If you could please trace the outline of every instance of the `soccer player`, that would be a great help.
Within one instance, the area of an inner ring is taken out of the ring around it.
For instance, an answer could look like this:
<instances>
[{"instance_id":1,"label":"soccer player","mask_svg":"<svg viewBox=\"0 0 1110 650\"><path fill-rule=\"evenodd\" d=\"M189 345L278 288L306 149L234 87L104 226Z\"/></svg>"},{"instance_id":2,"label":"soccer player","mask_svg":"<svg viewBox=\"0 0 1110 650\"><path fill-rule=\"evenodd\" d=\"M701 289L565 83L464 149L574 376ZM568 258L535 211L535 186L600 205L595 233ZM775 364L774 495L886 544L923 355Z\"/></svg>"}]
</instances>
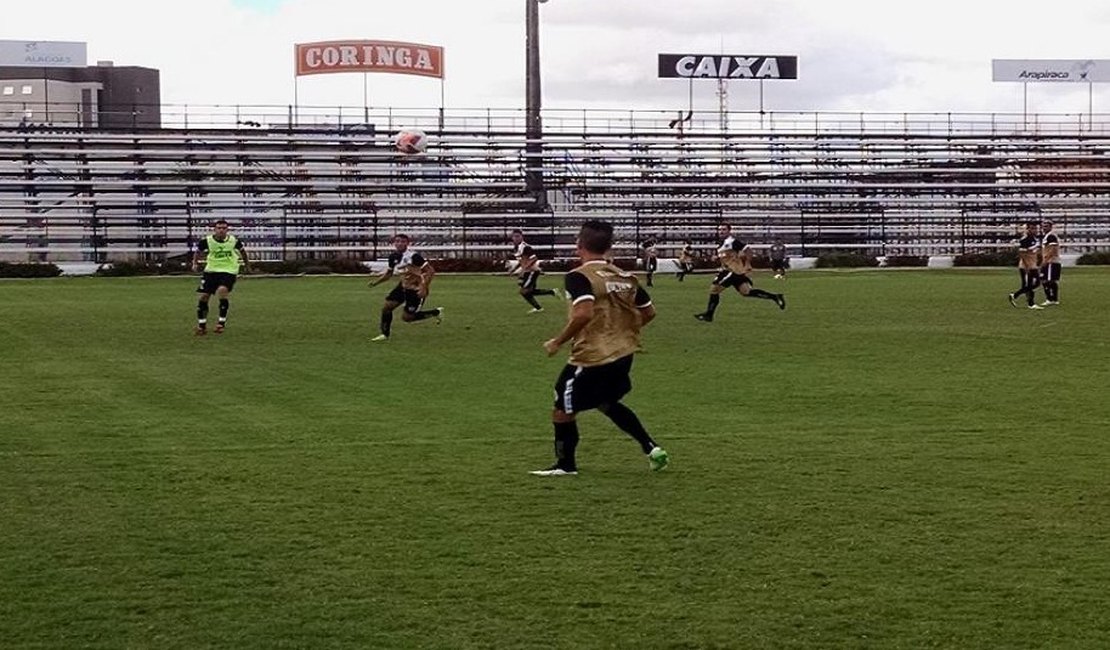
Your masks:
<instances>
[{"instance_id":1,"label":"soccer player","mask_svg":"<svg viewBox=\"0 0 1110 650\"><path fill-rule=\"evenodd\" d=\"M728 248L724 250L718 249L718 256L722 267L711 284L711 290L706 311L695 315L695 318L704 322L712 322L720 300L720 295L727 287L734 287L743 297L758 298L774 301L783 311L786 307L785 296L780 293L773 293L754 288L749 275L752 271L750 247L728 234L725 239Z\"/></svg>"},{"instance_id":2,"label":"soccer player","mask_svg":"<svg viewBox=\"0 0 1110 650\"><path fill-rule=\"evenodd\" d=\"M515 264L509 273L519 275L519 294L533 307L528 313L533 314L542 312L543 308L534 297L538 295L550 295L561 297L556 291L549 289L541 289L537 287L539 277L542 272L539 268L538 258L531 246L526 243L521 230L515 229L511 234Z\"/></svg>"},{"instance_id":3,"label":"soccer player","mask_svg":"<svg viewBox=\"0 0 1110 650\"><path fill-rule=\"evenodd\" d=\"M678 261L678 266L679 270L676 274L678 281L682 282L685 275L692 272L694 268L694 255L692 245L688 240L684 240L682 249L680 251Z\"/></svg>"},{"instance_id":4,"label":"soccer player","mask_svg":"<svg viewBox=\"0 0 1110 650\"><path fill-rule=\"evenodd\" d=\"M643 250L642 254L644 266L646 273L646 284L649 288L653 286L653 277L658 265L657 237L650 237L641 244Z\"/></svg>"},{"instance_id":5,"label":"soccer player","mask_svg":"<svg viewBox=\"0 0 1110 650\"><path fill-rule=\"evenodd\" d=\"M400 274L400 281L386 297L381 311L380 334L371 340L375 342L389 341L394 310L403 303L402 320L406 322L415 322L435 317L437 324L441 322L444 310L441 306L431 310L420 310L429 292L430 284L435 274L434 268L422 255L409 247L410 239L406 234L398 234L393 238L394 252L387 258L387 269L368 285L374 287L389 279L395 274Z\"/></svg>"},{"instance_id":6,"label":"soccer player","mask_svg":"<svg viewBox=\"0 0 1110 650\"><path fill-rule=\"evenodd\" d=\"M771 269L775 274L774 279L785 279L787 266L786 259L786 248L780 239L776 239L773 244L769 247L769 256Z\"/></svg>"},{"instance_id":7,"label":"soccer player","mask_svg":"<svg viewBox=\"0 0 1110 650\"><path fill-rule=\"evenodd\" d=\"M1053 222L1047 220L1042 223L1041 258L1041 275L1046 299L1042 304L1046 306L1059 305L1059 281L1061 274L1060 251L1060 244L1058 236L1053 230L1054 226Z\"/></svg>"},{"instance_id":8,"label":"soccer player","mask_svg":"<svg viewBox=\"0 0 1110 650\"><path fill-rule=\"evenodd\" d=\"M236 236L229 233L229 223L221 218L214 223L213 232L197 242L191 267L194 273L203 259L205 265L200 284L196 290L198 294L196 335L201 336L207 334L207 319L210 295L216 294L218 298L218 321L214 330L218 335L224 331L230 306L229 295L233 289L241 266L244 272L249 272L249 259L244 245Z\"/></svg>"},{"instance_id":9,"label":"soccer player","mask_svg":"<svg viewBox=\"0 0 1110 650\"><path fill-rule=\"evenodd\" d=\"M1035 290L1040 284L1040 270L1038 262L1038 256L1040 248L1040 240L1037 235L1037 227L1035 223L1029 222L1021 226L1021 237L1018 243L1019 269L1022 285L1018 291L1008 294L1009 301L1012 306L1017 307L1016 299L1023 294L1027 296L1027 304L1029 309L1044 309L1035 303Z\"/></svg>"},{"instance_id":10,"label":"soccer player","mask_svg":"<svg viewBox=\"0 0 1110 650\"><path fill-rule=\"evenodd\" d=\"M588 220L582 226L577 239L577 253L583 263L565 275L565 287L573 303L568 322L559 334L542 344L548 356L552 356L568 341L572 342L570 358L557 379L553 413L555 464L548 468L530 473L540 476L561 476L578 474L576 450L579 439L576 414L597 408L639 444L653 471L662 470L669 464L669 456L650 436L634 412L620 401L631 389L630 373L634 353L640 349L640 330L656 316L649 296L634 275L607 262L605 256L612 246L613 228L608 222Z\"/></svg>"}]
</instances>

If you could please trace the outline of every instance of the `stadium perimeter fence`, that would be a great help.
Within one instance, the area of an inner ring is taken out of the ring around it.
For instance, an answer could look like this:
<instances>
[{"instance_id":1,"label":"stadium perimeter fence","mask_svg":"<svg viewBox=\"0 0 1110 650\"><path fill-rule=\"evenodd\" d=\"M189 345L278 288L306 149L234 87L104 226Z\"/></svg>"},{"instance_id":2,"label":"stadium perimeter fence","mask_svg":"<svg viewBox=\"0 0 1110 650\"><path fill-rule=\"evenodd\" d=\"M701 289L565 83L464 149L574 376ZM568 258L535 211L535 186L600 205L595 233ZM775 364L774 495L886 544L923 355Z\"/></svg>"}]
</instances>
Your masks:
<instances>
[{"instance_id":1,"label":"stadium perimeter fence","mask_svg":"<svg viewBox=\"0 0 1110 650\"><path fill-rule=\"evenodd\" d=\"M877 255L950 255L1010 248L1019 221L1053 219L1069 253L1097 250L1107 245L1110 133L1104 116L761 114L700 115L685 121L661 112L546 112L543 138L528 140L521 112L452 112L367 109L316 114L307 108L267 113L239 108L164 120L163 128L110 130L53 124L0 126L0 261L78 261L159 260L184 255L216 218L226 218L262 259L341 257L369 260L385 257L393 233L406 232L432 257L503 258L509 233L519 227L545 257L569 257L579 223L594 217L616 222L618 255L634 255L639 241L656 237L668 256L686 241L703 250L713 247L717 225L728 222L743 239L763 246L779 239L797 256L832 250ZM423 128L431 141L425 154L402 155L392 145L392 134L403 125Z\"/></svg>"}]
</instances>

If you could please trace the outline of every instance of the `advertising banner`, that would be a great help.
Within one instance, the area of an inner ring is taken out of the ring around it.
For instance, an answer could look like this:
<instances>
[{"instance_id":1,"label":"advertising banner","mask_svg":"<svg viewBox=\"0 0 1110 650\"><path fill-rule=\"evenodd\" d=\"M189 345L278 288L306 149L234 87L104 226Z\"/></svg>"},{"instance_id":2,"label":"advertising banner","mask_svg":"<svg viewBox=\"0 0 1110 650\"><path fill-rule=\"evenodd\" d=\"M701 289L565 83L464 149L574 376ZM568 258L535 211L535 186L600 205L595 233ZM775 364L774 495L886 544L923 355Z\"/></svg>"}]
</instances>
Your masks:
<instances>
[{"instance_id":1,"label":"advertising banner","mask_svg":"<svg viewBox=\"0 0 1110 650\"><path fill-rule=\"evenodd\" d=\"M797 56L761 55L689 54L667 54L658 54L658 78L708 78L731 79L797 79Z\"/></svg>"},{"instance_id":2,"label":"advertising banner","mask_svg":"<svg viewBox=\"0 0 1110 650\"><path fill-rule=\"evenodd\" d=\"M444 49L439 46L387 41L352 40L305 43L295 44L295 65L296 75L303 75L350 72L376 72L417 75L444 79Z\"/></svg>"},{"instance_id":3,"label":"advertising banner","mask_svg":"<svg viewBox=\"0 0 1110 650\"><path fill-rule=\"evenodd\" d=\"M992 64L993 81L1001 82L1110 82L1110 60L1023 60L993 59Z\"/></svg>"},{"instance_id":4,"label":"advertising banner","mask_svg":"<svg viewBox=\"0 0 1110 650\"><path fill-rule=\"evenodd\" d=\"M87 63L87 42L0 40L0 66L51 67L85 67Z\"/></svg>"}]
</instances>

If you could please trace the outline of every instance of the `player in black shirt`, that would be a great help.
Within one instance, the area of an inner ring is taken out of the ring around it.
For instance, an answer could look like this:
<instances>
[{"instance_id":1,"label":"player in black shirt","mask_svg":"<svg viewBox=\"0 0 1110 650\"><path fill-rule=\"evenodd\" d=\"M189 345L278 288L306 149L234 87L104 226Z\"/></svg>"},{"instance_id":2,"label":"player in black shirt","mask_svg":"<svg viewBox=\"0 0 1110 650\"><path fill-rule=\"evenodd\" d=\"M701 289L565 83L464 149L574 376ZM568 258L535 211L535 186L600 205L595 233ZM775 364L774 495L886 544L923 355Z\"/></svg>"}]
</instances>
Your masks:
<instances>
[{"instance_id":1,"label":"player in black shirt","mask_svg":"<svg viewBox=\"0 0 1110 650\"><path fill-rule=\"evenodd\" d=\"M786 257L786 248L781 240L775 240L773 244L770 246L768 251L771 269L775 274L775 279L785 279L787 266Z\"/></svg>"},{"instance_id":2,"label":"player in black shirt","mask_svg":"<svg viewBox=\"0 0 1110 650\"><path fill-rule=\"evenodd\" d=\"M680 251L678 261L678 271L675 276L681 283L684 279L685 275L692 272L694 268L694 252L690 241L684 239L682 248Z\"/></svg>"},{"instance_id":3,"label":"player in black shirt","mask_svg":"<svg viewBox=\"0 0 1110 650\"><path fill-rule=\"evenodd\" d=\"M646 286L653 287L653 277L658 265L657 237L650 237L642 243L644 268L646 272Z\"/></svg>"},{"instance_id":4,"label":"player in black shirt","mask_svg":"<svg viewBox=\"0 0 1110 650\"><path fill-rule=\"evenodd\" d=\"M1037 224L1030 222L1022 226L1020 239L1018 243L1019 269L1022 285L1019 290L1008 295L1009 302L1012 306L1017 307L1016 298L1022 295L1027 295L1027 304L1029 309L1044 309L1039 305L1035 304L1035 290L1040 284L1040 271L1038 257L1040 250L1040 239L1037 234Z\"/></svg>"},{"instance_id":5,"label":"player in black shirt","mask_svg":"<svg viewBox=\"0 0 1110 650\"><path fill-rule=\"evenodd\" d=\"M1054 230L1053 222L1045 220L1042 224L1041 257L1041 277L1045 294L1044 306L1054 306L1059 304L1059 282L1061 275L1060 250L1060 241Z\"/></svg>"},{"instance_id":6,"label":"player in black shirt","mask_svg":"<svg viewBox=\"0 0 1110 650\"><path fill-rule=\"evenodd\" d=\"M538 289L538 278L542 273L539 267L538 257L533 248L525 242L522 231L518 229L512 232L511 239L513 244L512 253L515 259L515 263L509 272L519 276L519 293L532 307L529 313L540 313L544 309L534 297L549 295L561 298L562 294L550 289Z\"/></svg>"},{"instance_id":7,"label":"player in black shirt","mask_svg":"<svg viewBox=\"0 0 1110 650\"><path fill-rule=\"evenodd\" d=\"M437 323L442 322L443 307L430 310L420 310L428 294L430 284L435 274L434 268L417 252L409 247L410 240L407 235L397 234L393 240L395 250L387 259L387 269L370 283L371 288L380 284L396 274L400 275L400 281L386 297L381 311L380 334L371 340L378 342L387 341L391 334L393 311L403 304L402 319L406 322L415 322L434 317Z\"/></svg>"}]
</instances>

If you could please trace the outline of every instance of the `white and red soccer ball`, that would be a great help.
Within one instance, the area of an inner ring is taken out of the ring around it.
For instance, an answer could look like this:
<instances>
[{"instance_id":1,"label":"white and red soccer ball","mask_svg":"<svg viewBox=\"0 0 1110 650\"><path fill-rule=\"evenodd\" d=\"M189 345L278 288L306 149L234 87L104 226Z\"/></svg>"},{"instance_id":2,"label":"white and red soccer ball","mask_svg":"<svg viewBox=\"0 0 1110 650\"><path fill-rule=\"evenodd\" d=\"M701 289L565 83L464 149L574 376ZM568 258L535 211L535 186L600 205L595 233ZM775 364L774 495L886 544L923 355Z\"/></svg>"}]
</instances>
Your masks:
<instances>
[{"instance_id":1,"label":"white and red soccer ball","mask_svg":"<svg viewBox=\"0 0 1110 650\"><path fill-rule=\"evenodd\" d=\"M394 142L396 148L400 153L410 155L422 153L426 150L428 139L425 133L419 129L411 128L403 128L395 135Z\"/></svg>"}]
</instances>

